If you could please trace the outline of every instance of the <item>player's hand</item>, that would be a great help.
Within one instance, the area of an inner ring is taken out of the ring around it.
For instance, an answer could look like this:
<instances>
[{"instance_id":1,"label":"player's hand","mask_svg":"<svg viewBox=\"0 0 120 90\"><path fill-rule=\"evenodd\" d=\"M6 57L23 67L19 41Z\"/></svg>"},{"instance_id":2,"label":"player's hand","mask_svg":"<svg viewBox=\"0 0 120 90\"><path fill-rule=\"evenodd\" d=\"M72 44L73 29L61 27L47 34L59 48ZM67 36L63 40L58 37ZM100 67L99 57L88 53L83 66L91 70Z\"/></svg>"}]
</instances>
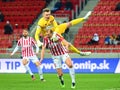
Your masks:
<instances>
[{"instance_id":1,"label":"player's hand","mask_svg":"<svg viewBox=\"0 0 120 90\"><path fill-rule=\"evenodd\" d=\"M52 41L57 41L58 39L58 38L55 32L54 32L51 38Z\"/></svg>"},{"instance_id":2,"label":"player's hand","mask_svg":"<svg viewBox=\"0 0 120 90\"><path fill-rule=\"evenodd\" d=\"M90 11L82 18L87 19L89 19L87 18L91 15L92 11Z\"/></svg>"},{"instance_id":3,"label":"player's hand","mask_svg":"<svg viewBox=\"0 0 120 90\"><path fill-rule=\"evenodd\" d=\"M38 47L40 47L44 44L38 40L37 43Z\"/></svg>"},{"instance_id":4,"label":"player's hand","mask_svg":"<svg viewBox=\"0 0 120 90\"><path fill-rule=\"evenodd\" d=\"M10 56L12 59L13 54L11 52Z\"/></svg>"},{"instance_id":5,"label":"player's hand","mask_svg":"<svg viewBox=\"0 0 120 90\"><path fill-rule=\"evenodd\" d=\"M51 40L55 42L56 41L58 41L58 38L56 37L52 37Z\"/></svg>"}]
</instances>

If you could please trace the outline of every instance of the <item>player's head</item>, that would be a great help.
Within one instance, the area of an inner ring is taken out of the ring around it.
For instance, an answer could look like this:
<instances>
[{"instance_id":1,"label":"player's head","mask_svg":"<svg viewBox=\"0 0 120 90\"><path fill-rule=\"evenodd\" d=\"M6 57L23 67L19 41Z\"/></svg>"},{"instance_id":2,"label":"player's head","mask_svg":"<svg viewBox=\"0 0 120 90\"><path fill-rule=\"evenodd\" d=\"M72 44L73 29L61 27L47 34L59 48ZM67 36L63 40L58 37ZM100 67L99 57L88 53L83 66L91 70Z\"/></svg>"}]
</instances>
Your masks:
<instances>
[{"instance_id":1,"label":"player's head","mask_svg":"<svg viewBox=\"0 0 120 90\"><path fill-rule=\"evenodd\" d=\"M49 30L47 30L46 36L49 38L51 38L53 34L53 32L50 28Z\"/></svg>"},{"instance_id":2,"label":"player's head","mask_svg":"<svg viewBox=\"0 0 120 90\"><path fill-rule=\"evenodd\" d=\"M30 34L29 33L27 29L24 29L23 32L23 37L27 38L26 37Z\"/></svg>"},{"instance_id":3,"label":"player's head","mask_svg":"<svg viewBox=\"0 0 120 90\"><path fill-rule=\"evenodd\" d=\"M51 10L49 8L45 8L44 10L43 8L43 17L47 20L48 20L51 14Z\"/></svg>"}]
</instances>

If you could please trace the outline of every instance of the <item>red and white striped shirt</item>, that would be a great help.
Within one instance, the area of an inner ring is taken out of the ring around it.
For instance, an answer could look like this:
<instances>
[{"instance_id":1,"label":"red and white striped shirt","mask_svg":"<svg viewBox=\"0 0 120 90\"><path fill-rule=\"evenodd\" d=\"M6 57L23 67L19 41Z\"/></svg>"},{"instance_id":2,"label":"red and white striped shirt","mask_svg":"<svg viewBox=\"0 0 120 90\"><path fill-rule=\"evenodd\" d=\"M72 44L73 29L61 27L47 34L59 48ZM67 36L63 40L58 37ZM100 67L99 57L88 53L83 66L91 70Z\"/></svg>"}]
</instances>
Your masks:
<instances>
[{"instance_id":1,"label":"red and white striped shirt","mask_svg":"<svg viewBox=\"0 0 120 90\"><path fill-rule=\"evenodd\" d=\"M63 54L67 53L67 52L66 48L62 45L60 38L59 40L60 41L54 42L48 38L46 36L43 40L43 45L47 46L49 48L52 55L55 56L63 55Z\"/></svg>"},{"instance_id":2,"label":"red and white striped shirt","mask_svg":"<svg viewBox=\"0 0 120 90\"><path fill-rule=\"evenodd\" d=\"M35 55L33 48L33 46L36 46L36 43L32 37L29 37L25 38L23 37L19 39L17 45L18 46L22 47L21 48L22 53L22 57L27 57Z\"/></svg>"}]
</instances>

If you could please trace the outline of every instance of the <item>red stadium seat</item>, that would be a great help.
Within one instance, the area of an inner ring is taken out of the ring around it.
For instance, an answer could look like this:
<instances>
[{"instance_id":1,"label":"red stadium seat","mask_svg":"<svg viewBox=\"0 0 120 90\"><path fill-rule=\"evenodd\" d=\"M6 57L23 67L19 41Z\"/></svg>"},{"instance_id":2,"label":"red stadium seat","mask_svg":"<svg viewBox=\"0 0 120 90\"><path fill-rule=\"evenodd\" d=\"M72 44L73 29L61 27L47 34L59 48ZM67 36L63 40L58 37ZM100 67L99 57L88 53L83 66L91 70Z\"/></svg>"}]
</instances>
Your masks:
<instances>
[{"instance_id":1,"label":"red stadium seat","mask_svg":"<svg viewBox=\"0 0 120 90\"><path fill-rule=\"evenodd\" d=\"M23 27L24 28L28 28L31 23L32 25L32 23L34 20L42 10L45 6L46 5L46 1L40 0L33 0L35 1L27 0L14 0L14 2L0 2L1 10L5 16L4 21L5 22L0 22L0 32L1 30L0 41L1 41L0 46L1 46L5 48L11 48L12 44L12 40L15 39L16 39L17 41L20 36L22 32ZM11 20L10 21L14 29L12 38L9 36L4 35L4 26L7 20ZM17 24L18 24L18 26L14 25ZM11 40L9 40L10 38Z\"/></svg>"},{"instance_id":2,"label":"red stadium seat","mask_svg":"<svg viewBox=\"0 0 120 90\"><path fill-rule=\"evenodd\" d=\"M109 36L113 34L113 33L118 34L119 30L120 31L119 27L120 29L120 12L113 11L115 7L115 6L119 0L113 0L115 1L107 0L100 0L100 1L97 6L93 9L92 15L90 17L83 25L83 27L78 30L78 36L80 37L79 40L80 44L86 44L90 38L91 38L94 33L98 33L99 37L100 35L100 40L98 45L95 46L96 49L95 50L93 49L90 51L95 52L104 53L117 52L117 54L120 50L116 48L119 48L119 45L113 46L115 45L104 45L104 41L105 37L109 35ZM87 49L91 48L89 46L85 46L86 50ZM77 47L81 46L82 45L77 45ZM76 42L77 44L78 39Z\"/></svg>"}]
</instances>

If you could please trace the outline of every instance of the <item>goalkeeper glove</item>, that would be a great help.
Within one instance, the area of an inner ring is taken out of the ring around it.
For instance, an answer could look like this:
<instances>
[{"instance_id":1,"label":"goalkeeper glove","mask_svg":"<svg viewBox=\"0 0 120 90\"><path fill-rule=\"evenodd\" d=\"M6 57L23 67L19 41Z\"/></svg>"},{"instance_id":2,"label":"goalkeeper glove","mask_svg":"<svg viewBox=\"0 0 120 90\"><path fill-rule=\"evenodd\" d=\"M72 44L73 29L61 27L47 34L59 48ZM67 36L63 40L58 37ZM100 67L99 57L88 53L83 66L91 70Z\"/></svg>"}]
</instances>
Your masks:
<instances>
[{"instance_id":1,"label":"goalkeeper glove","mask_svg":"<svg viewBox=\"0 0 120 90\"><path fill-rule=\"evenodd\" d=\"M54 32L51 38L52 41L57 41L58 39L57 35L56 34L58 33Z\"/></svg>"},{"instance_id":2,"label":"goalkeeper glove","mask_svg":"<svg viewBox=\"0 0 120 90\"><path fill-rule=\"evenodd\" d=\"M38 40L37 39L37 43L38 47L40 47L44 44Z\"/></svg>"},{"instance_id":3,"label":"goalkeeper glove","mask_svg":"<svg viewBox=\"0 0 120 90\"><path fill-rule=\"evenodd\" d=\"M90 11L82 18L86 19L90 16L92 12Z\"/></svg>"}]
</instances>

